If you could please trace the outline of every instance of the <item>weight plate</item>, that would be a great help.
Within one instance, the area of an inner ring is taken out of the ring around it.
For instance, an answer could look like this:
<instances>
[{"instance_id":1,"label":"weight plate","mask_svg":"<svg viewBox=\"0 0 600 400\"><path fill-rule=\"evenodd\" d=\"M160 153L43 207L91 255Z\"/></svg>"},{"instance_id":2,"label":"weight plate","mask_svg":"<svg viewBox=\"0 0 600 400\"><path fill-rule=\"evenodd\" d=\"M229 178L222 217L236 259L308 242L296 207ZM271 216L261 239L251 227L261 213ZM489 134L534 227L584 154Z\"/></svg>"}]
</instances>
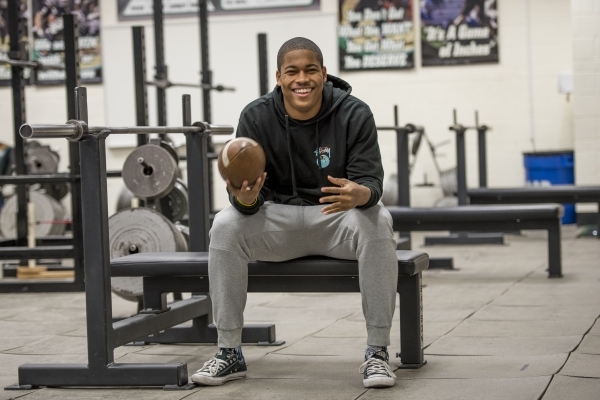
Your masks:
<instances>
[{"instance_id":1,"label":"weight plate","mask_svg":"<svg viewBox=\"0 0 600 400\"><path fill-rule=\"evenodd\" d=\"M123 209L109 218L109 246L111 259L138 253L174 252L181 251L186 251L188 247L184 237L168 219L159 213L148 208ZM111 279L111 285L114 293L126 299L136 301L143 295L143 279L139 277L116 277Z\"/></svg>"},{"instance_id":2,"label":"weight plate","mask_svg":"<svg viewBox=\"0 0 600 400\"><path fill-rule=\"evenodd\" d=\"M117 202L116 210L117 212L124 209L129 208L131 208L131 202L134 196L133 194L126 186L122 186Z\"/></svg>"},{"instance_id":3,"label":"weight plate","mask_svg":"<svg viewBox=\"0 0 600 400\"><path fill-rule=\"evenodd\" d=\"M160 212L172 221L181 221L188 211L188 193L186 185L182 180L178 179L172 191L166 196L158 201L153 202L154 206L154 209ZM123 185L117 201L116 212L127 208L131 208L131 201L134 196L132 192L125 186ZM167 209L163 209L166 205Z\"/></svg>"},{"instance_id":4,"label":"weight plate","mask_svg":"<svg viewBox=\"0 0 600 400\"><path fill-rule=\"evenodd\" d=\"M25 163L29 174L39 174L52 173L58 171L59 155L47 146L40 146L38 147L28 148L25 157Z\"/></svg>"},{"instance_id":5,"label":"weight plate","mask_svg":"<svg viewBox=\"0 0 600 400\"><path fill-rule=\"evenodd\" d=\"M385 206L396 206L398 203L398 189L397 174L391 174L389 178L384 182L381 200Z\"/></svg>"},{"instance_id":6,"label":"weight plate","mask_svg":"<svg viewBox=\"0 0 600 400\"><path fill-rule=\"evenodd\" d=\"M35 236L40 237L65 234L66 226L64 222L65 214L65 210L62 204L47 194L35 191L29 191L29 200L35 204L35 217L36 221ZM13 238L17 236L16 222L17 218L17 197L12 195L5 203L0 213L0 229L4 237Z\"/></svg>"},{"instance_id":7,"label":"weight plate","mask_svg":"<svg viewBox=\"0 0 600 400\"><path fill-rule=\"evenodd\" d=\"M435 203L435 207L439 208L450 207L454 207L458 206L458 198L454 196L445 196L439 200Z\"/></svg>"},{"instance_id":8,"label":"weight plate","mask_svg":"<svg viewBox=\"0 0 600 400\"><path fill-rule=\"evenodd\" d=\"M447 170L440 173L440 184L442 188L444 196L454 196L457 191L457 171L455 167L451 169Z\"/></svg>"},{"instance_id":9,"label":"weight plate","mask_svg":"<svg viewBox=\"0 0 600 400\"><path fill-rule=\"evenodd\" d=\"M175 161L168 150L160 146L150 144L137 147L127 158L123 167L122 176L125 184L130 191L138 197L153 199L164 197L173 189L177 178L178 170L177 165Z\"/></svg>"},{"instance_id":10,"label":"weight plate","mask_svg":"<svg viewBox=\"0 0 600 400\"><path fill-rule=\"evenodd\" d=\"M172 221L180 221L188 211L188 191L186 185L182 180L178 179L173 189L166 197L155 203L158 211L159 211ZM166 204L167 209L164 208Z\"/></svg>"},{"instance_id":11,"label":"weight plate","mask_svg":"<svg viewBox=\"0 0 600 400\"><path fill-rule=\"evenodd\" d=\"M69 192L69 185L66 183L57 183L55 184L46 184L42 186L43 190L49 195L55 199L60 200L64 198Z\"/></svg>"},{"instance_id":12,"label":"weight plate","mask_svg":"<svg viewBox=\"0 0 600 400\"><path fill-rule=\"evenodd\" d=\"M169 140L162 140L158 138L153 138L155 139L150 139L149 144L152 144L157 145L162 147L169 152L174 159L177 164L179 163L179 157L176 151L175 150L174 144L171 140L167 138Z\"/></svg>"}]
</instances>

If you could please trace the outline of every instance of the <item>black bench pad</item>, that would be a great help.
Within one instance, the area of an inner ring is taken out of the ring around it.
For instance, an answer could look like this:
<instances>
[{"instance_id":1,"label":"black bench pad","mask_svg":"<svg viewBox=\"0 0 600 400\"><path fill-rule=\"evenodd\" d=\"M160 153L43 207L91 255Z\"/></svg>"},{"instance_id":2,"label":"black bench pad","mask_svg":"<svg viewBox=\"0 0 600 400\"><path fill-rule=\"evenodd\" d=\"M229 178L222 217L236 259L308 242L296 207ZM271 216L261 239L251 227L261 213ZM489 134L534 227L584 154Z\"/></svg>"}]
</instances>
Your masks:
<instances>
[{"instance_id":1,"label":"black bench pad","mask_svg":"<svg viewBox=\"0 0 600 400\"><path fill-rule=\"evenodd\" d=\"M185 276L208 276L208 252L177 252L175 253L140 253L122 257L111 260L111 276L116 277L128 277ZM254 261L249 263L249 276L287 275L292 276L358 276L358 264L356 260L344 260L318 256L310 256L282 262L274 262ZM428 268L429 256L423 252L404 250L397 250L399 276L412 276Z\"/></svg>"},{"instance_id":2,"label":"black bench pad","mask_svg":"<svg viewBox=\"0 0 600 400\"><path fill-rule=\"evenodd\" d=\"M557 186L541 187L505 188L486 188L468 189L467 193L470 198L471 204L486 204L509 203L569 203L600 202L600 186L585 186L563 185L555 185Z\"/></svg>"},{"instance_id":3,"label":"black bench pad","mask_svg":"<svg viewBox=\"0 0 600 400\"><path fill-rule=\"evenodd\" d=\"M429 222L465 222L469 221L484 222L509 221L537 221L561 218L562 208L559 204L543 204L541 205L511 205L499 206L475 205L451 207L429 208L420 208L400 207L394 206L386 207L390 212L393 218L395 224Z\"/></svg>"}]
</instances>

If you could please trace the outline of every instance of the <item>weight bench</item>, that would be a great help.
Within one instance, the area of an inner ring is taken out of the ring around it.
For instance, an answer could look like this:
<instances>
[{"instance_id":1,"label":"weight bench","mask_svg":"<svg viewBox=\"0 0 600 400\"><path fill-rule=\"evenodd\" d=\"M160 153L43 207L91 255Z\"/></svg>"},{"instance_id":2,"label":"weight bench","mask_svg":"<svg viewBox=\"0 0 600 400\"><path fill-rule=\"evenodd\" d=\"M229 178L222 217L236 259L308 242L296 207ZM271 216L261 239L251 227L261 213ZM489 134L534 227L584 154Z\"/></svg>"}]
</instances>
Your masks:
<instances>
[{"instance_id":1,"label":"weight bench","mask_svg":"<svg viewBox=\"0 0 600 400\"><path fill-rule=\"evenodd\" d=\"M139 253L111 260L111 273L113 277L143 277L144 295L144 307L141 314L160 314L172 312L165 299L168 292L209 293L208 270L208 252L175 253ZM248 292L359 292L358 263L353 260L344 260L318 256L311 256L282 262L251 261L248 266ZM428 268L429 256L424 252L397 250L399 276L397 290L400 296L400 354L401 368L418 368L426 363L423 353L422 328L421 272ZM217 332L212 322L212 314L208 313L195 319L191 327L174 327L140 339L146 343L217 343ZM284 343L276 341L274 325L252 325L252 331L245 326L242 332L242 342L252 342L264 345L276 345Z\"/></svg>"},{"instance_id":2,"label":"weight bench","mask_svg":"<svg viewBox=\"0 0 600 400\"><path fill-rule=\"evenodd\" d=\"M548 232L548 278L562 277L561 248L561 230L560 219L562 212L562 207L556 204L538 205L490 206L476 205L440 208L415 208L391 206L387 207L393 217L394 231L431 231L440 230L486 232L511 231L524 229L543 230Z\"/></svg>"},{"instance_id":3,"label":"weight bench","mask_svg":"<svg viewBox=\"0 0 600 400\"><path fill-rule=\"evenodd\" d=\"M467 192L471 204L516 204L539 203L561 203L565 204L588 203L598 203L598 211L596 219L596 225L600 228L600 186L585 186L563 185L555 185L557 186L541 187L505 188L496 188L492 189L488 188L468 189Z\"/></svg>"}]
</instances>

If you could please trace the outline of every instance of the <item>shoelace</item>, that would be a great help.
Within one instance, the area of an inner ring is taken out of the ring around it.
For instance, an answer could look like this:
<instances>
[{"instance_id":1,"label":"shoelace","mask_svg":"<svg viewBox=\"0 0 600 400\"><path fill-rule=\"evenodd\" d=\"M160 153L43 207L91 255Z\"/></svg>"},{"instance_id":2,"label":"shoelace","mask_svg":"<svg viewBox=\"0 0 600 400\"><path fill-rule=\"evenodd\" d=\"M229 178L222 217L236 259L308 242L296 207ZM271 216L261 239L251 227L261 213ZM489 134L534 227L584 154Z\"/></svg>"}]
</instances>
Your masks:
<instances>
[{"instance_id":1,"label":"shoelace","mask_svg":"<svg viewBox=\"0 0 600 400\"><path fill-rule=\"evenodd\" d=\"M228 363L225 361L214 357L209 360L205 362L203 366L198 372L201 372L208 371L211 376L214 376L228 366Z\"/></svg>"},{"instance_id":2,"label":"shoelace","mask_svg":"<svg viewBox=\"0 0 600 400\"><path fill-rule=\"evenodd\" d=\"M386 375L391 377L395 377L395 375L386 362L383 361L376 358L370 358L362 364L359 368L359 373L364 373L367 369L367 375L370 376L375 374L379 374Z\"/></svg>"}]
</instances>

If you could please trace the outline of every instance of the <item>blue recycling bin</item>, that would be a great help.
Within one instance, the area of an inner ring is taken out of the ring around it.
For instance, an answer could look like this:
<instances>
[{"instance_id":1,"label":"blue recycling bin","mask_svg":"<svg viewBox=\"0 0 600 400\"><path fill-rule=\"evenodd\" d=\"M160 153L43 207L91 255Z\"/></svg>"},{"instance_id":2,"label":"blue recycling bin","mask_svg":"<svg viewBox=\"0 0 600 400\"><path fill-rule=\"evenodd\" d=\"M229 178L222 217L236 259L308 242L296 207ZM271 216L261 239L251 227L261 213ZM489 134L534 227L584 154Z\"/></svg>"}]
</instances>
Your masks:
<instances>
[{"instance_id":1,"label":"blue recycling bin","mask_svg":"<svg viewBox=\"0 0 600 400\"><path fill-rule=\"evenodd\" d=\"M536 152L524 153L524 164L526 171L526 182L528 186L547 186L563 184L574 184L574 154L572 150L562 151ZM574 204L563 204L564 208L564 214L561 220L562 224L571 224L576 223L576 213Z\"/></svg>"}]
</instances>

